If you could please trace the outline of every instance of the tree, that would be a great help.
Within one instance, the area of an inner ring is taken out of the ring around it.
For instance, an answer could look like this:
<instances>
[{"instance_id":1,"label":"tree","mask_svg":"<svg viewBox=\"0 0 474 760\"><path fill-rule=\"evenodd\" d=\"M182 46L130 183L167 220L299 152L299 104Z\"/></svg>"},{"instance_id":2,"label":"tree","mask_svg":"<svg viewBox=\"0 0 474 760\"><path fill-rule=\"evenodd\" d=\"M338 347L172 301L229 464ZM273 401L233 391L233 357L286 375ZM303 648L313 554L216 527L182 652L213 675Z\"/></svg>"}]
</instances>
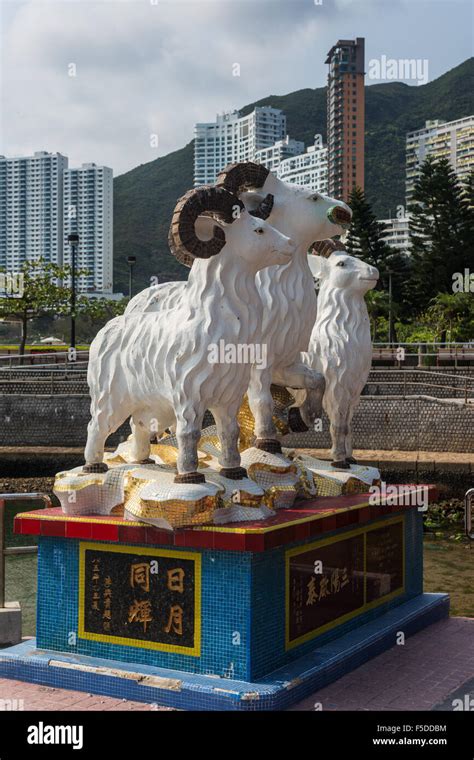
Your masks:
<instances>
[{"instance_id":1,"label":"tree","mask_svg":"<svg viewBox=\"0 0 474 760\"><path fill-rule=\"evenodd\" d=\"M427 322L432 325L441 342L460 341L471 339L474 334L474 300L471 293L439 293L432 301L426 313Z\"/></svg>"},{"instance_id":2,"label":"tree","mask_svg":"<svg viewBox=\"0 0 474 760\"><path fill-rule=\"evenodd\" d=\"M383 239L383 234L386 228L384 224L378 222L362 189L356 186L352 191L348 202L353 214L352 221L347 240L346 246L350 254L358 257L378 268L381 273L386 267L386 260L392 254L392 250Z\"/></svg>"},{"instance_id":3,"label":"tree","mask_svg":"<svg viewBox=\"0 0 474 760\"><path fill-rule=\"evenodd\" d=\"M389 310L389 298L387 292L379 290L371 290L366 293L365 299L371 324L372 338L373 342L376 342L378 335L377 336L378 320L381 318L388 318Z\"/></svg>"},{"instance_id":4,"label":"tree","mask_svg":"<svg viewBox=\"0 0 474 760\"><path fill-rule=\"evenodd\" d=\"M410 292L406 294L420 310L425 309L434 295L440 292L452 292L453 275L457 272L463 272L471 262L474 239L474 209L469 207L473 197L473 179L469 179L465 190L446 159L436 159L430 156L424 162L414 189L413 201L409 208L411 215L410 223L412 268L412 277L410 283Z\"/></svg>"},{"instance_id":5,"label":"tree","mask_svg":"<svg viewBox=\"0 0 474 760\"><path fill-rule=\"evenodd\" d=\"M391 248L385 241L383 236L386 229L386 225L378 221L361 187L354 187L349 198L349 204L353 213L352 221L346 244L349 253L376 267L379 271L380 277L378 288L388 291L391 272L392 286L392 323L390 333L393 337L394 330L393 317L395 310L399 311L399 305L403 300L403 285L406 279L409 266L407 256ZM390 312L387 306L387 317Z\"/></svg>"},{"instance_id":6,"label":"tree","mask_svg":"<svg viewBox=\"0 0 474 760\"><path fill-rule=\"evenodd\" d=\"M65 314L70 312L70 288L60 284L71 276L71 270L69 266L61 267L55 264L39 259L34 261L27 261L23 263L20 271L21 285L19 293L7 293L0 297L0 316L18 319L21 324L21 340L18 354L23 355L25 351L29 321L45 314ZM77 274L84 274L81 269Z\"/></svg>"},{"instance_id":7,"label":"tree","mask_svg":"<svg viewBox=\"0 0 474 760\"><path fill-rule=\"evenodd\" d=\"M78 305L79 317L77 321L77 330L80 341L89 343L106 322L115 317L123 314L128 303L128 299L124 298L119 301L102 298L98 299L81 296L78 300Z\"/></svg>"}]
</instances>

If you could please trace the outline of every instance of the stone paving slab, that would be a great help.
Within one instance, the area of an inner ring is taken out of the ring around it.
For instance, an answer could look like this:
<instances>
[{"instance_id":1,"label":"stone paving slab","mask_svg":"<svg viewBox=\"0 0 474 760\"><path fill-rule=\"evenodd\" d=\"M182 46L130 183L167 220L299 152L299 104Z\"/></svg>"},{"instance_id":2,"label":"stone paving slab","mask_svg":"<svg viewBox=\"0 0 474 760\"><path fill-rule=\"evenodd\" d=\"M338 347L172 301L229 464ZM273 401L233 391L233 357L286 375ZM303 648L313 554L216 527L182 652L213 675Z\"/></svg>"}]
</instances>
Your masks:
<instances>
[{"instance_id":1,"label":"stone paving slab","mask_svg":"<svg viewBox=\"0 0 474 760\"><path fill-rule=\"evenodd\" d=\"M474 618L452 617L430 626L412 637L407 638L405 644L393 647L377 657L306 699L290 709L300 711L311 711L318 709L333 711L352 710L414 711L419 710L453 710L452 700L470 692L474 675Z\"/></svg>"},{"instance_id":2,"label":"stone paving slab","mask_svg":"<svg viewBox=\"0 0 474 760\"><path fill-rule=\"evenodd\" d=\"M54 688L10 679L0 678L0 710L21 709L28 711L149 711L159 710L164 711L171 709L150 704L119 699L77 691Z\"/></svg>"},{"instance_id":3,"label":"stone paving slab","mask_svg":"<svg viewBox=\"0 0 474 760\"><path fill-rule=\"evenodd\" d=\"M414 636L408 638L403 646L395 646L337 681L309 697L291 709L298 711L313 711L317 708L329 711L358 710L406 711L429 710L453 710L453 699L460 699L474 710L474 682L474 618L452 617L430 626ZM59 689L0 678L0 710L21 705L24 710L41 711L133 711L170 710L158 706L69 690Z\"/></svg>"}]
</instances>

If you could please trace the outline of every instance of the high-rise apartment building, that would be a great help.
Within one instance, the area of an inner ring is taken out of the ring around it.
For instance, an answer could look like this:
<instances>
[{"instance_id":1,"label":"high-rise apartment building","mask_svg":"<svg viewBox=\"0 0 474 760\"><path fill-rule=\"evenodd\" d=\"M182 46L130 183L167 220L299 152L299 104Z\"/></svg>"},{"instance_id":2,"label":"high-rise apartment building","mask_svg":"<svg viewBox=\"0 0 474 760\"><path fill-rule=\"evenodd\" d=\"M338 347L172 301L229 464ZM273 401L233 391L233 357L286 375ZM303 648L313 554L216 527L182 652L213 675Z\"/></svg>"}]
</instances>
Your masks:
<instances>
[{"instance_id":1,"label":"high-rise apartment building","mask_svg":"<svg viewBox=\"0 0 474 760\"><path fill-rule=\"evenodd\" d=\"M354 40L339 40L329 51L326 61L329 65L327 95L327 136L328 158L328 191L330 196L347 201L354 186L364 187L364 138L365 120L364 67L364 37Z\"/></svg>"},{"instance_id":2,"label":"high-rise apartment building","mask_svg":"<svg viewBox=\"0 0 474 760\"><path fill-rule=\"evenodd\" d=\"M76 233L80 236L76 256L76 266L78 270L88 270L89 274L78 277L77 290L84 293L90 292L112 294L113 270L113 176L112 169L92 163L85 163L81 167L69 169L64 172L63 212L64 219L63 264L71 264L71 252L67 237L71 233Z\"/></svg>"},{"instance_id":3,"label":"high-rise apartment building","mask_svg":"<svg viewBox=\"0 0 474 760\"><path fill-rule=\"evenodd\" d=\"M294 156L282 160L276 172L279 179L283 181L296 184L310 190L321 193L327 194L328 190L328 177L327 148L322 146L318 140L313 146L309 146L306 151Z\"/></svg>"},{"instance_id":4,"label":"high-rise apartment building","mask_svg":"<svg viewBox=\"0 0 474 760\"><path fill-rule=\"evenodd\" d=\"M68 158L58 153L39 151L32 156L7 158L0 155L0 267L10 273L19 273L23 262L41 259L61 266L70 263L70 247L66 238L70 232L78 232L80 239L76 260L76 269L89 269L90 275L78 278L77 292L98 292L107 294L112 292L113 247L112 232L113 206L113 178L111 169L86 163L79 169L68 169Z\"/></svg>"},{"instance_id":5,"label":"high-rise apartment building","mask_svg":"<svg viewBox=\"0 0 474 760\"><path fill-rule=\"evenodd\" d=\"M58 153L53 154L40 150L32 156L7 158L0 155L0 267L11 273L18 272L25 261L42 259L60 265L62 261L63 224L62 210L63 196L63 176L68 164L68 158Z\"/></svg>"},{"instance_id":6,"label":"high-rise apartment building","mask_svg":"<svg viewBox=\"0 0 474 760\"><path fill-rule=\"evenodd\" d=\"M420 175L420 167L428 156L448 159L453 169L461 180L465 180L470 172L474 169L474 115L448 122L444 122L440 120L427 121L424 128L407 133L406 142L406 203L409 204L412 200L415 184Z\"/></svg>"},{"instance_id":7,"label":"high-rise apartment building","mask_svg":"<svg viewBox=\"0 0 474 760\"><path fill-rule=\"evenodd\" d=\"M276 174L281 162L290 157L298 155L304 151L304 144L303 142L292 139L287 135L284 140L279 140L271 146L257 150L255 154L255 161L262 164L268 169Z\"/></svg>"},{"instance_id":8,"label":"high-rise apartment building","mask_svg":"<svg viewBox=\"0 0 474 760\"><path fill-rule=\"evenodd\" d=\"M194 168L194 186L214 183L217 175L227 164L234 162L255 161L257 151L272 146L280 140L284 140L286 133L286 118L282 111L268 106L256 107L252 113L242 117L238 112L234 112L218 115L215 123L199 123L195 125Z\"/></svg>"},{"instance_id":9,"label":"high-rise apartment building","mask_svg":"<svg viewBox=\"0 0 474 760\"><path fill-rule=\"evenodd\" d=\"M411 245L409 224L410 222L410 215L405 216L378 220L384 226L384 230L381 237L387 244L391 248L401 253L410 251Z\"/></svg>"}]
</instances>

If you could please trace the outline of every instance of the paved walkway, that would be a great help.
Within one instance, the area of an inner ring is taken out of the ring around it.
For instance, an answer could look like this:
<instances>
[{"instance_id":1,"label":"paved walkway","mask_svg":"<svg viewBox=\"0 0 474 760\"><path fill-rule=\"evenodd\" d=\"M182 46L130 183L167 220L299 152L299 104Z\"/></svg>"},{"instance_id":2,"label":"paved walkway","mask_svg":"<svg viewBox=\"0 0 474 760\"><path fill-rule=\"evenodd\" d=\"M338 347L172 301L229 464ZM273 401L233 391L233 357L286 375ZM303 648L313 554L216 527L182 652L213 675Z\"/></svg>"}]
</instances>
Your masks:
<instances>
[{"instance_id":1,"label":"paved walkway","mask_svg":"<svg viewBox=\"0 0 474 760\"><path fill-rule=\"evenodd\" d=\"M452 700L466 694L474 695L474 618L452 617L430 626L412 637L407 638L404 646L395 646L337 681L306 699L292 709L307 711L315 709L315 703L320 703L323 710L387 710L408 711L442 709L453 710Z\"/></svg>"},{"instance_id":2,"label":"paved walkway","mask_svg":"<svg viewBox=\"0 0 474 760\"><path fill-rule=\"evenodd\" d=\"M292 709L300 711L312 711L318 709L333 711L348 710L390 710L405 711L428 710L453 710L453 698L467 702L466 696L474 701L474 618L453 617L435 624L407 639L404 646L396 646L303 701ZM128 711L167 710L153 705L26 683L0 678L0 710L3 700L23 700L23 710Z\"/></svg>"}]
</instances>

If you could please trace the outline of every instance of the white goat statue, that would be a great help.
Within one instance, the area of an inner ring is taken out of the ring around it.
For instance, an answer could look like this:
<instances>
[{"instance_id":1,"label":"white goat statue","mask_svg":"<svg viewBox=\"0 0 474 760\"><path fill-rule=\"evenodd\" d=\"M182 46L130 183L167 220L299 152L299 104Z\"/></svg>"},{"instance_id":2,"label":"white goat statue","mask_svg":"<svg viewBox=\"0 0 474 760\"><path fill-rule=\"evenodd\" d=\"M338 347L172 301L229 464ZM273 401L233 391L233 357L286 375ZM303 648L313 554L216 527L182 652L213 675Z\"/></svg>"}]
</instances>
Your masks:
<instances>
[{"instance_id":1,"label":"white goat statue","mask_svg":"<svg viewBox=\"0 0 474 760\"><path fill-rule=\"evenodd\" d=\"M341 250L336 250L327 257L309 254L308 262L314 277L320 280L317 304L317 316L310 338L308 354L309 366L323 374L325 381L325 390L323 398L323 406L330 422L332 467L347 469L356 462L352 455L352 417L369 374L372 358L372 347L369 318L364 296L367 291L375 287L379 276L378 270Z\"/></svg>"},{"instance_id":2,"label":"white goat statue","mask_svg":"<svg viewBox=\"0 0 474 760\"><path fill-rule=\"evenodd\" d=\"M252 366L248 395L250 407L255 419L256 446L266 451L281 452L281 443L277 440L273 417L273 401L271 383L308 391L304 407L305 423L310 426L320 414L324 383L323 377L305 364L301 352L307 351L310 337L316 316L316 298L313 279L307 260L307 252L313 242L341 234L350 224L351 212L347 204L280 180L262 165L248 162L230 165L219 174L215 185L225 188L238 196L253 215L263 218L294 241L296 248L287 267L272 266L258 273L256 280L263 309L261 340L266 347L267 358L266 367ZM174 282L147 288L130 301L125 313L132 313L167 308L178 298L185 284ZM299 421L298 413L293 419Z\"/></svg>"},{"instance_id":3,"label":"white goat statue","mask_svg":"<svg viewBox=\"0 0 474 760\"><path fill-rule=\"evenodd\" d=\"M84 472L103 472L108 469L103 459L105 439L131 415L134 432L132 454L134 461L146 462L150 452L150 420L157 417L162 430L175 421L178 446L176 483L203 483L205 477L198 471L198 444L203 416L207 408L213 412L221 444L221 474L234 479L245 477L245 470L241 468L238 444L239 430L236 417L249 383L250 364L211 363L208 350L222 341L227 345L252 344L261 341L262 305L255 283L255 275L262 267L288 263L294 248L290 240L263 220L250 215L236 196L222 187L204 187L190 191L178 201L171 224L170 241L172 251L180 261L192 259L193 263L189 278L170 308L148 313L134 313L114 318L99 332L91 345L88 378L91 397L91 419L88 429Z\"/></svg>"}]
</instances>

